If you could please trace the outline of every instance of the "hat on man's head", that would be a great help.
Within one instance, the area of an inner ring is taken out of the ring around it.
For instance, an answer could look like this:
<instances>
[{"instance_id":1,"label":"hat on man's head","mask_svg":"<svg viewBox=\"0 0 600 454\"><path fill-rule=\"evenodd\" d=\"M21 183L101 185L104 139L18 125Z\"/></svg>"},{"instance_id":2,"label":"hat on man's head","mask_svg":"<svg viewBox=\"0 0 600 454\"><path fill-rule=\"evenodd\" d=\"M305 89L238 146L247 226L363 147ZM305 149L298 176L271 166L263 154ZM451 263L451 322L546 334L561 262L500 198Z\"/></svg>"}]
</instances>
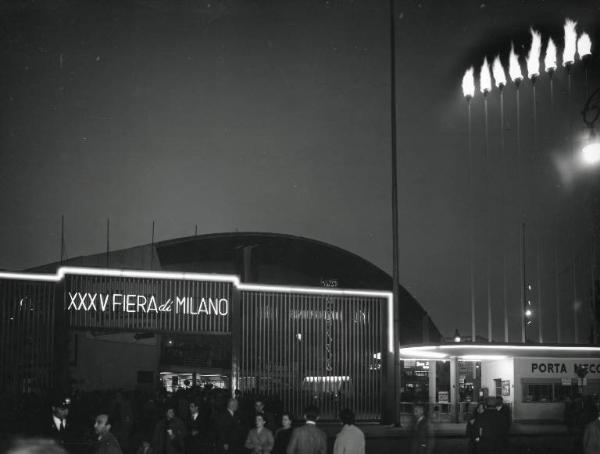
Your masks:
<instances>
[{"instance_id":1,"label":"hat on man's head","mask_svg":"<svg viewBox=\"0 0 600 454\"><path fill-rule=\"evenodd\" d=\"M67 408L69 407L71 403L71 399L61 394L56 394L51 400L51 405L52 407L63 408Z\"/></svg>"}]
</instances>

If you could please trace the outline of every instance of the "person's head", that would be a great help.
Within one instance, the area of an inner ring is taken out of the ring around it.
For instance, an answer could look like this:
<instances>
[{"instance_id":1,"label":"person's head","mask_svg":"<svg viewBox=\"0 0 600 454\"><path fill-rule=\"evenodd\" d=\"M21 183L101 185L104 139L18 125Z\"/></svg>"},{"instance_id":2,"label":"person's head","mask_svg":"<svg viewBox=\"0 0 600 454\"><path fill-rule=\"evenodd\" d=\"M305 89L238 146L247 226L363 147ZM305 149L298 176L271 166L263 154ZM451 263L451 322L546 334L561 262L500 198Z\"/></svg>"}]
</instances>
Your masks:
<instances>
[{"instance_id":1,"label":"person's head","mask_svg":"<svg viewBox=\"0 0 600 454\"><path fill-rule=\"evenodd\" d=\"M195 402L193 401L189 403L189 409L191 414L197 414L199 410L198 404Z\"/></svg>"},{"instance_id":2,"label":"person's head","mask_svg":"<svg viewBox=\"0 0 600 454\"><path fill-rule=\"evenodd\" d=\"M175 412L174 408L170 407L166 409L166 419L170 421L171 420L175 417Z\"/></svg>"},{"instance_id":3,"label":"person's head","mask_svg":"<svg viewBox=\"0 0 600 454\"><path fill-rule=\"evenodd\" d=\"M497 396L495 399L495 404L496 408L502 408L503 406L503 398L501 396Z\"/></svg>"},{"instance_id":4,"label":"person's head","mask_svg":"<svg viewBox=\"0 0 600 454\"><path fill-rule=\"evenodd\" d=\"M259 400L258 399L255 403L254 407L256 412L259 413L265 412L264 411L264 405L263 401Z\"/></svg>"},{"instance_id":5,"label":"person's head","mask_svg":"<svg viewBox=\"0 0 600 454\"><path fill-rule=\"evenodd\" d=\"M60 419L65 419L69 414L70 398L60 398L55 398L52 403L51 407L52 409L53 415Z\"/></svg>"},{"instance_id":6,"label":"person's head","mask_svg":"<svg viewBox=\"0 0 600 454\"><path fill-rule=\"evenodd\" d=\"M260 414L257 414L255 417L255 422L256 428L261 429L264 427L266 422L264 416Z\"/></svg>"},{"instance_id":7,"label":"person's head","mask_svg":"<svg viewBox=\"0 0 600 454\"><path fill-rule=\"evenodd\" d=\"M25 439L16 439L11 446L6 452L6 454L68 454L55 440L40 438L29 438Z\"/></svg>"},{"instance_id":8,"label":"person's head","mask_svg":"<svg viewBox=\"0 0 600 454\"><path fill-rule=\"evenodd\" d=\"M477 414L481 414L485 412L485 405L481 402L477 404L476 411Z\"/></svg>"},{"instance_id":9,"label":"person's head","mask_svg":"<svg viewBox=\"0 0 600 454\"><path fill-rule=\"evenodd\" d=\"M316 406L312 405L311 405L307 407L306 408L304 412L304 416L307 421L311 421L316 422L319 416L319 410Z\"/></svg>"},{"instance_id":10,"label":"person's head","mask_svg":"<svg viewBox=\"0 0 600 454\"><path fill-rule=\"evenodd\" d=\"M424 409L423 405L418 404L414 406L413 410L413 414L417 419L423 417L424 415Z\"/></svg>"},{"instance_id":11,"label":"person's head","mask_svg":"<svg viewBox=\"0 0 600 454\"><path fill-rule=\"evenodd\" d=\"M111 426L110 421L108 414L98 414L95 420L94 429L95 433L99 435L103 435L110 431Z\"/></svg>"},{"instance_id":12,"label":"person's head","mask_svg":"<svg viewBox=\"0 0 600 454\"><path fill-rule=\"evenodd\" d=\"M284 429L288 429L291 428L293 419L289 413L283 413L281 422Z\"/></svg>"},{"instance_id":13,"label":"person's head","mask_svg":"<svg viewBox=\"0 0 600 454\"><path fill-rule=\"evenodd\" d=\"M350 425L354 424L355 420L355 416L353 412L353 411L348 408L346 408L340 411L340 419L343 425Z\"/></svg>"},{"instance_id":14,"label":"person's head","mask_svg":"<svg viewBox=\"0 0 600 454\"><path fill-rule=\"evenodd\" d=\"M233 412L237 411L238 407L238 401L235 399L232 398L228 400L227 405L227 409Z\"/></svg>"}]
</instances>

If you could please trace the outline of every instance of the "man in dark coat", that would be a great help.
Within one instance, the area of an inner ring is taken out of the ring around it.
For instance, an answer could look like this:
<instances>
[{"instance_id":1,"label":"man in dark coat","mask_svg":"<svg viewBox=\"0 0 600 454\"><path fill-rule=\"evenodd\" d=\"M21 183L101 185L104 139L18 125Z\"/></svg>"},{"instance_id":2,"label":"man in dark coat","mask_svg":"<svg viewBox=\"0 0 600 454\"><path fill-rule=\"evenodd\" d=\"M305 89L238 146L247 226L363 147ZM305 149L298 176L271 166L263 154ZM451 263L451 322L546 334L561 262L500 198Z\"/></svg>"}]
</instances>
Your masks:
<instances>
[{"instance_id":1,"label":"man in dark coat","mask_svg":"<svg viewBox=\"0 0 600 454\"><path fill-rule=\"evenodd\" d=\"M225 410L217 414L215 419L216 441L217 454L238 454L242 451L247 431L240 418L238 411L238 401L235 399L229 399Z\"/></svg>"},{"instance_id":2,"label":"man in dark coat","mask_svg":"<svg viewBox=\"0 0 600 454\"><path fill-rule=\"evenodd\" d=\"M158 422L155 427L152 445L153 454L184 454L185 448L185 437L186 431L184 423L180 419L175 416L175 411L172 405L167 406L166 417Z\"/></svg>"},{"instance_id":3,"label":"man in dark coat","mask_svg":"<svg viewBox=\"0 0 600 454\"><path fill-rule=\"evenodd\" d=\"M315 425L319 415L318 409L314 406L308 406L304 413L306 424L295 429L292 434L285 454L326 454L327 450L327 441L325 433Z\"/></svg>"},{"instance_id":4,"label":"man in dark coat","mask_svg":"<svg viewBox=\"0 0 600 454\"><path fill-rule=\"evenodd\" d=\"M39 432L46 437L54 440L59 444L67 448L77 441L77 432L74 426L68 417L69 415L69 409L71 402L68 397L54 395L51 401L51 415L43 421Z\"/></svg>"},{"instance_id":5,"label":"man in dark coat","mask_svg":"<svg viewBox=\"0 0 600 454\"><path fill-rule=\"evenodd\" d=\"M479 419L480 431L480 439L477 452L485 454L494 454L503 452L504 448L505 435L507 431L505 415L500 412L495 406L496 401L494 397L489 397L486 402L486 409Z\"/></svg>"},{"instance_id":6,"label":"man in dark coat","mask_svg":"<svg viewBox=\"0 0 600 454\"><path fill-rule=\"evenodd\" d=\"M122 454L122 451L118 442L114 435L110 431L111 427L111 423L107 414L99 414L96 418L94 426L94 430L98 437L94 445L92 453L95 454Z\"/></svg>"},{"instance_id":7,"label":"man in dark coat","mask_svg":"<svg viewBox=\"0 0 600 454\"><path fill-rule=\"evenodd\" d=\"M413 413L415 420L412 432L411 451L410 449L411 454L429 454L433 453L435 437L434 439L433 429L426 416L423 405L418 404L414 406Z\"/></svg>"},{"instance_id":8,"label":"man in dark coat","mask_svg":"<svg viewBox=\"0 0 600 454\"><path fill-rule=\"evenodd\" d=\"M189 404L189 414L186 420L187 433L186 448L186 452L189 454L199 453L202 447L202 442L206 431L205 422L202 414L196 401L191 401Z\"/></svg>"}]
</instances>

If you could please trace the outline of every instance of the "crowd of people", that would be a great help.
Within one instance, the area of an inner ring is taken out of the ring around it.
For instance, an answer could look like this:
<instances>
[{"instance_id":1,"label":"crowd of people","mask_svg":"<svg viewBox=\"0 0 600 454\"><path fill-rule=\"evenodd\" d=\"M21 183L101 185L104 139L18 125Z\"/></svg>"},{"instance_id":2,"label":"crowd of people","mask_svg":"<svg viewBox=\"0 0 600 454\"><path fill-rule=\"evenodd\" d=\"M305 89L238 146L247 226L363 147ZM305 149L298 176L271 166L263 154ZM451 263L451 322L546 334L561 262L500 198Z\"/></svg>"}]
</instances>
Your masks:
<instances>
[{"instance_id":1,"label":"crowd of people","mask_svg":"<svg viewBox=\"0 0 600 454\"><path fill-rule=\"evenodd\" d=\"M275 396L259 397L237 393L233 399L227 391L208 386L203 388L194 387L171 394L161 392L150 395L115 392L91 393L68 397L57 394L48 402L48 413L33 408L25 409L20 441L16 442L10 452L19 454L49 452L53 454L296 454L327 454L327 439L324 432L315 425L320 413L316 407L310 405L298 419L304 423L299 425L292 414L283 410L280 402ZM364 435L354 424L354 413L346 408L340 414L343 428L334 446L334 454L364 454ZM26 439L30 441L27 450L24 443Z\"/></svg>"},{"instance_id":2,"label":"crowd of people","mask_svg":"<svg viewBox=\"0 0 600 454\"><path fill-rule=\"evenodd\" d=\"M287 454L327 454L327 436L317 425L319 409L310 405L298 418L282 409L281 401L275 396L242 395L237 391L233 399L228 391L207 386L203 388L194 387L171 394L164 391L153 393L98 392L65 397L56 393L47 404L45 413L40 399L33 399L16 411L21 411L21 436L8 452L12 454ZM502 454L510 452L509 431L511 424L510 410L501 397L490 397L478 404L473 414L468 417L466 427L467 449L470 454ZM596 402L575 398L567 401L565 408L565 422L575 442L574 451L587 454L600 453L600 422ZM342 428L337 434L333 447L333 454L365 454L365 436L355 424L354 415L350 409L342 409L339 415ZM410 454L433 454L435 447L435 434L426 413L427 406L416 404L414 408L410 448Z\"/></svg>"}]
</instances>

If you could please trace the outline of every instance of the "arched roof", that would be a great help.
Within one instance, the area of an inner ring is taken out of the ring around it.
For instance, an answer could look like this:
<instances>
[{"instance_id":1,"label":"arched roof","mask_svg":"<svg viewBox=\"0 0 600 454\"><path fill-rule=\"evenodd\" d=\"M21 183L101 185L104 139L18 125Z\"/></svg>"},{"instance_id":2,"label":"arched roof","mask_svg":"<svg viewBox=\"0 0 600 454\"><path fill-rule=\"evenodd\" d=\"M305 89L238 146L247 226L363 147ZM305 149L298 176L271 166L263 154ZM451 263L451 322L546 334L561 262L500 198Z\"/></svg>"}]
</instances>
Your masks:
<instances>
[{"instance_id":1,"label":"arched roof","mask_svg":"<svg viewBox=\"0 0 600 454\"><path fill-rule=\"evenodd\" d=\"M333 245L316 240L287 234L255 232L234 232L198 235L168 240L146 245L110 252L109 257L104 253L70 259L62 264L76 266L109 266L117 268L146 269L228 274L238 275L243 282L253 283L317 287L335 283L338 287L350 289L392 290L392 277L383 270L360 256ZM400 334L401 342L435 342L440 340L440 333L416 299L401 286L396 307L400 314L401 326ZM39 272L53 271L60 265L56 263L34 269Z\"/></svg>"}]
</instances>

